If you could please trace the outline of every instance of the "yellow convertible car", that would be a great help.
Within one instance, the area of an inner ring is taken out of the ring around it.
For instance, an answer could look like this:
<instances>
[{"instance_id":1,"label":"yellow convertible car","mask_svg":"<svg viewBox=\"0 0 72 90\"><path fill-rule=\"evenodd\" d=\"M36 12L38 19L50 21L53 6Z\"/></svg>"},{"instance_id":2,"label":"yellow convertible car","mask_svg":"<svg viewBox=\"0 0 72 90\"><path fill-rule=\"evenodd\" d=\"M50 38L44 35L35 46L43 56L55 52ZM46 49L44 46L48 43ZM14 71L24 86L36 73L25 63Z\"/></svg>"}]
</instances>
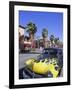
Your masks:
<instances>
[{"instance_id":1,"label":"yellow convertible car","mask_svg":"<svg viewBox=\"0 0 72 90\"><path fill-rule=\"evenodd\" d=\"M40 61L33 59L35 58L31 58L27 60L25 64L26 64L26 67L35 73L39 74L48 75L48 72L52 72L50 73L52 74L54 78L58 76L60 69L58 65L57 64L57 59L56 58L48 59L47 58L43 60L40 60Z\"/></svg>"}]
</instances>

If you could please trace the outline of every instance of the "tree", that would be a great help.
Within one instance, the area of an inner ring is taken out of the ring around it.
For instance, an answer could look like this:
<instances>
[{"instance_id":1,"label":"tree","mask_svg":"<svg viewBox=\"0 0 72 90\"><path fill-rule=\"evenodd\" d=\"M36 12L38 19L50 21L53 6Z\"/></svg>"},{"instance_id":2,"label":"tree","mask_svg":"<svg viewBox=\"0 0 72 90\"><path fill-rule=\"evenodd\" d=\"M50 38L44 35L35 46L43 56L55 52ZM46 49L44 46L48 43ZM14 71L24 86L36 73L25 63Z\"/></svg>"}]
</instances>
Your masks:
<instances>
[{"instance_id":1,"label":"tree","mask_svg":"<svg viewBox=\"0 0 72 90\"><path fill-rule=\"evenodd\" d=\"M47 48L48 46L48 31L45 27L42 32L43 41L44 45L44 48Z\"/></svg>"},{"instance_id":2,"label":"tree","mask_svg":"<svg viewBox=\"0 0 72 90\"><path fill-rule=\"evenodd\" d=\"M40 36L35 37L37 38L37 46L39 49L40 43L39 39L40 41Z\"/></svg>"},{"instance_id":3,"label":"tree","mask_svg":"<svg viewBox=\"0 0 72 90\"><path fill-rule=\"evenodd\" d=\"M59 40L58 41L58 47L63 48L63 42Z\"/></svg>"},{"instance_id":4,"label":"tree","mask_svg":"<svg viewBox=\"0 0 72 90\"><path fill-rule=\"evenodd\" d=\"M54 41L56 46L57 45L58 45L59 38L55 38Z\"/></svg>"},{"instance_id":5,"label":"tree","mask_svg":"<svg viewBox=\"0 0 72 90\"><path fill-rule=\"evenodd\" d=\"M34 35L37 31L37 27L34 23L30 22L29 22L26 27L27 32L29 33L30 41L33 41L34 37Z\"/></svg>"},{"instance_id":6,"label":"tree","mask_svg":"<svg viewBox=\"0 0 72 90\"><path fill-rule=\"evenodd\" d=\"M54 43L54 39L55 39L54 35L51 35L50 38L51 44L53 47Z\"/></svg>"},{"instance_id":7,"label":"tree","mask_svg":"<svg viewBox=\"0 0 72 90\"><path fill-rule=\"evenodd\" d=\"M54 39L54 35L51 35L50 38L51 43Z\"/></svg>"}]
</instances>

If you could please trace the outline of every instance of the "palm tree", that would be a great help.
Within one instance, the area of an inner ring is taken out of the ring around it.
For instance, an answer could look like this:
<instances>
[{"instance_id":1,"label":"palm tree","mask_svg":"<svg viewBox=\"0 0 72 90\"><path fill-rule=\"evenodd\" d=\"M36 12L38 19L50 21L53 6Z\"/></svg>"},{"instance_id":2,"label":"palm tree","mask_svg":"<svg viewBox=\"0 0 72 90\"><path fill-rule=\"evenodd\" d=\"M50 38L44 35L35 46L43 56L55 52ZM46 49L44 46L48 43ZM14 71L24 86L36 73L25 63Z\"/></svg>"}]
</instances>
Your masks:
<instances>
[{"instance_id":1,"label":"palm tree","mask_svg":"<svg viewBox=\"0 0 72 90\"><path fill-rule=\"evenodd\" d=\"M63 47L63 42L59 40L58 41L58 47L64 48Z\"/></svg>"},{"instance_id":2,"label":"palm tree","mask_svg":"<svg viewBox=\"0 0 72 90\"><path fill-rule=\"evenodd\" d=\"M26 27L27 32L29 33L30 41L33 41L34 37L34 35L37 31L37 27L34 23L30 22L29 22Z\"/></svg>"},{"instance_id":3,"label":"palm tree","mask_svg":"<svg viewBox=\"0 0 72 90\"><path fill-rule=\"evenodd\" d=\"M39 49L39 47L40 43L39 45L40 40L39 42L40 39L40 36L35 37L37 38L37 45Z\"/></svg>"},{"instance_id":4,"label":"palm tree","mask_svg":"<svg viewBox=\"0 0 72 90\"><path fill-rule=\"evenodd\" d=\"M55 40L54 35L51 35L50 37L51 45L55 44L54 43L54 38Z\"/></svg>"},{"instance_id":5,"label":"palm tree","mask_svg":"<svg viewBox=\"0 0 72 90\"><path fill-rule=\"evenodd\" d=\"M47 48L48 46L48 31L45 27L42 32L43 41L44 45L44 48Z\"/></svg>"},{"instance_id":6,"label":"palm tree","mask_svg":"<svg viewBox=\"0 0 72 90\"><path fill-rule=\"evenodd\" d=\"M57 45L58 45L59 38L55 38L54 41L56 46Z\"/></svg>"}]
</instances>

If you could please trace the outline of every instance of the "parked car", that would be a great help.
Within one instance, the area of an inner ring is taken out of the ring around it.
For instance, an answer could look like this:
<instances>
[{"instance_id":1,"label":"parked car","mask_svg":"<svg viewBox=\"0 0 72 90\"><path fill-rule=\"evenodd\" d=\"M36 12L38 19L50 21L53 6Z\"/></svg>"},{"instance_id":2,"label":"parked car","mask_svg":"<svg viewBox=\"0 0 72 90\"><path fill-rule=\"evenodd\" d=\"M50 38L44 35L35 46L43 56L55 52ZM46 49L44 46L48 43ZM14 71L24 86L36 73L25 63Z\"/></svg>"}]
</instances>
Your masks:
<instances>
[{"instance_id":1,"label":"parked car","mask_svg":"<svg viewBox=\"0 0 72 90\"><path fill-rule=\"evenodd\" d=\"M45 48L43 51L43 53L37 57L38 59L39 60L47 58L58 58L58 62L59 66L63 67L61 66L63 66L63 52L62 48Z\"/></svg>"},{"instance_id":2,"label":"parked car","mask_svg":"<svg viewBox=\"0 0 72 90\"><path fill-rule=\"evenodd\" d=\"M41 78L45 77L43 78L48 77L48 78L55 77L53 78L60 76L61 71L63 64L63 55L62 51L63 53L62 49L56 48L47 48L43 50L43 53L38 56L37 59L33 58L28 59L25 63L25 67L23 69L19 70L19 75L20 73L19 77L20 79L25 78Z\"/></svg>"}]
</instances>

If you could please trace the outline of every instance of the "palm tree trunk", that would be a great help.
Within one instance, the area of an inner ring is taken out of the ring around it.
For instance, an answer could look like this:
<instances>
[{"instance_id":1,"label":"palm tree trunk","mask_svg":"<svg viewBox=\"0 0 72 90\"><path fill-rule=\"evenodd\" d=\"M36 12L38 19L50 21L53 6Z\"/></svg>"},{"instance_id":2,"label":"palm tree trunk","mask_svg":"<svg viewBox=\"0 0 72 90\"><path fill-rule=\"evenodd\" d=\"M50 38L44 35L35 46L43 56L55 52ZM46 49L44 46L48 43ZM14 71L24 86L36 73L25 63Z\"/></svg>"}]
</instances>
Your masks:
<instances>
[{"instance_id":1,"label":"palm tree trunk","mask_svg":"<svg viewBox=\"0 0 72 90\"><path fill-rule=\"evenodd\" d=\"M44 48L48 48L48 39L47 38L43 38L44 43L43 41L44 45Z\"/></svg>"},{"instance_id":2,"label":"palm tree trunk","mask_svg":"<svg viewBox=\"0 0 72 90\"><path fill-rule=\"evenodd\" d=\"M34 38L34 34L29 33L31 34L29 34L30 40L32 42Z\"/></svg>"}]
</instances>

